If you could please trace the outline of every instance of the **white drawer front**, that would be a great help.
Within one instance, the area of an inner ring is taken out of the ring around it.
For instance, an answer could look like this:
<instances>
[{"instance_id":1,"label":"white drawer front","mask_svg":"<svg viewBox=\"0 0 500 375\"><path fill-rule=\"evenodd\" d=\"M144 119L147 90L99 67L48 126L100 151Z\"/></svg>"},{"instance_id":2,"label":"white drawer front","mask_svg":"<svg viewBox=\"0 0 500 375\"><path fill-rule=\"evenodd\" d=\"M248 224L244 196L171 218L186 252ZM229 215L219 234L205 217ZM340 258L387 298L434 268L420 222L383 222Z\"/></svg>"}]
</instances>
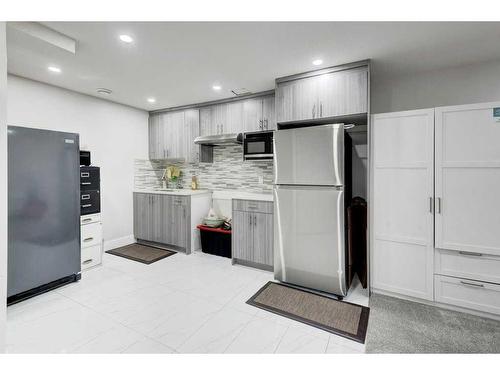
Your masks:
<instances>
[{"instance_id":1,"label":"white drawer front","mask_svg":"<svg viewBox=\"0 0 500 375\"><path fill-rule=\"evenodd\" d=\"M435 298L436 302L444 303L495 314L500 314L500 285L464 279L437 275L435 277Z\"/></svg>"},{"instance_id":2,"label":"white drawer front","mask_svg":"<svg viewBox=\"0 0 500 375\"><path fill-rule=\"evenodd\" d=\"M92 214L86 215L81 216L81 225L83 225L100 222L101 221L101 217L100 213L96 214Z\"/></svg>"},{"instance_id":3,"label":"white drawer front","mask_svg":"<svg viewBox=\"0 0 500 375\"><path fill-rule=\"evenodd\" d=\"M81 253L81 269L84 270L88 268L92 267L101 263L102 259L102 256L101 245L97 245L97 246L82 248Z\"/></svg>"},{"instance_id":4,"label":"white drawer front","mask_svg":"<svg viewBox=\"0 0 500 375\"><path fill-rule=\"evenodd\" d=\"M494 283L500 283L500 256L477 253L471 253L440 249L436 249L435 254L435 273L442 275L458 277L477 280L486 281Z\"/></svg>"},{"instance_id":5,"label":"white drawer front","mask_svg":"<svg viewBox=\"0 0 500 375\"><path fill-rule=\"evenodd\" d=\"M93 246L97 245L101 245L102 235L102 228L101 223L91 223L93 224L81 225L81 247L84 248Z\"/></svg>"}]
</instances>

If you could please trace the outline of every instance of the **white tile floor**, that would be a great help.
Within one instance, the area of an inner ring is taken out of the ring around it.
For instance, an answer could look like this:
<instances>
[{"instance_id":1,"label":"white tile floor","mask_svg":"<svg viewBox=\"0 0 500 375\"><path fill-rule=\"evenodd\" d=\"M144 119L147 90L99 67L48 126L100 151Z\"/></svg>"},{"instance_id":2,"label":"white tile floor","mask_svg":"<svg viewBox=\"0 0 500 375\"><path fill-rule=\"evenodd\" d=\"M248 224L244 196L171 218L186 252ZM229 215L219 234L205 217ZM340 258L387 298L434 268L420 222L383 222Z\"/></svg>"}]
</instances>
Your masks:
<instances>
[{"instance_id":1,"label":"white tile floor","mask_svg":"<svg viewBox=\"0 0 500 375\"><path fill-rule=\"evenodd\" d=\"M272 353L364 353L364 345L259 309L244 302L273 277L272 273L239 266L232 266L230 260L201 253L189 255L178 254L148 265L111 255L104 254L104 265L84 272L81 281L9 307L7 327L7 352L14 353ZM350 291L347 301L367 305L368 299L365 292L358 285Z\"/></svg>"}]
</instances>

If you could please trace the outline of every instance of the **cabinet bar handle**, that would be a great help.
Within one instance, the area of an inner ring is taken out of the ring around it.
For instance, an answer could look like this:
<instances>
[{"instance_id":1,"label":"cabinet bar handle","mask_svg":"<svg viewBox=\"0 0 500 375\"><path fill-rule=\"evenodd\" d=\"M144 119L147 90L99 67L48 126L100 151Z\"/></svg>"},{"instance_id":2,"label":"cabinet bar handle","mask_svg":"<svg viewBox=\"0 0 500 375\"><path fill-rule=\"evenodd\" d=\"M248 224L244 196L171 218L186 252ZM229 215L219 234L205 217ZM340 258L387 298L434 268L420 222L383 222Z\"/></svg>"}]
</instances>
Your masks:
<instances>
[{"instance_id":1,"label":"cabinet bar handle","mask_svg":"<svg viewBox=\"0 0 500 375\"><path fill-rule=\"evenodd\" d=\"M83 222L87 222L92 221L92 218L87 218L83 220Z\"/></svg>"},{"instance_id":2,"label":"cabinet bar handle","mask_svg":"<svg viewBox=\"0 0 500 375\"><path fill-rule=\"evenodd\" d=\"M320 112L319 117L322 117L322 101L320 104Z\"/></svg>"},{"instance_id":3,"label":"cabinet bar handle","mask_svg":"<svg viewBox=\"0 0 500 375\"><path fill-rule=\"evenodd\" d=\"M82 172L81 175L81 177L85 178L89 177L89 172Z\"/></svg>"},{"instance_id":4,"label":"cabinet bar handle","mask_svg":"<svg viewBox=\"0 0 500 375\"><path fill-rule=\"evenodd\" d=\"M312 110L312 118L314 119L315 118L315 114L316 104L314 104Z\"/></svg>"},{"instance_id":5,"label":"cabinet bar handle","mask_svg":"<svg viewBox=\"0 0 500 375\"><path fill-rule=\"evenodd\" d=\"M464 285L470 286L483 288L484 286L484 284L479 284L468 282L467 282L460 280L460 283Z\"/></svg>"},{"instance_id":6,"label":"cabinet bar handle","mask_svg":"<svg viewBox=\"0 0 500 375\"><path fill-rule=\"evenodd\" d=\"M90 195L88 194L83 194L85 195L81 195L81 199L83 200L87 200L90 199Z\"/></svg>"},{"instance_id":7,"label":"cabinet bar handle","mask_svg":"<svg viewBox=\"0 0 500 375\"><path fill-rule=\"evenodd\" d=\"M93 240L95 238L91 237L87 237L89 238L85 238L84 241L85 242L89 242Z\"/></svg>"},{"instance_id":8,"label":"cabinet bar handle","mask_svg":"<svg viewBox=\"0 0 500 375\"><path fill-rule=\"evenodd\" d=\"M440 197L436 198L437 200L437 213L440 214L441 214L441 198Z\"/></svg>"},{"instance_id":9,"label":"cabinet bar handle","mask_svg":"<svg viewBox=\"0 0 500 375\"><path fill-rule=\"evenodd\" d=\"M82 264L87 264L92 262L94 260L92 259L88 259L84 261L83 260Z\"/></svg>"},{"instance_id":10,"label":"cabinet bar handle","mask_svg":"<svg viewBox=\"0 0 500 375\"><path fill-rule=\"evenodd\" d=\"M82 205L82 208L87 208L93 206L90 204L89 204Z\"/></svg>"},{"instance_id":11,"label":"cabinet bar handle","mask_svg":"<svg viewBox=\"0 0 500 375\"><path fill-rule=\"evenodd\" d=\"M266 119L264 120L265 124L265 129L268 130L268 119Z\"/></svg>"},{"instance_id":12,"label":"cabinet bar handle","mask_svg":"<svg viewBox=\"0 0 500 375\"><path fill-rule=\"evenodd\" d=\"M475 256L479 257L483 255L482 253L469 252L465 251L459 251L459 254L469 256Z\"/></svg>"},{"instance_id":13,"label":"cabinet bar handle","mask_svg":"<svg viewBox=\"0 0 500 375\"><path fill-rule=\"evenodd\" d=\"M91 182L81 182L81 185L91 185Z\"/></svg>"}]
</instances>

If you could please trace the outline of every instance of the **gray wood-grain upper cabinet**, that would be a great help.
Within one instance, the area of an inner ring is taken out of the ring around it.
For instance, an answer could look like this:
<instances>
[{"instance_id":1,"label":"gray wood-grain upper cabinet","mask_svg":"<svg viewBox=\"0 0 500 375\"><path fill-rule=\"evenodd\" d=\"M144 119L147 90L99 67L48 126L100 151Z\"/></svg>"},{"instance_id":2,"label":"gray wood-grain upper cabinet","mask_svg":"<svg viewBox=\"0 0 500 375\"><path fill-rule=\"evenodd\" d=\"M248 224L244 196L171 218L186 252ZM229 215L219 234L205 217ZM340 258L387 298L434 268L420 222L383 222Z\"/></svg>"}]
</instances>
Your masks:
<instances>
[{"instance_id":1,"label":"gray wood-grain upper cabinet","mask_svg":"<svg viewBox=\"0 0 500 375\"><path fill-rule=\"evenodd\" d=\"M186 196L167 195L143 193L134 193L134 236L139 240L163 244L173 246L187 252L190 251L190 197Z\"/></svg>"},{"instance_id":2,"label":"gray wood-grain upper cabinet","mask_svg":"<svg viewBox=\"0 0 500 375\"><path fill-rule=\"evenodd\" d=\"M198 160L199 150L198 146L193 143L194 139L199 133L199 116L198 109L190 109L149 115L149 159L184 159L189 162L194 162Z\"/></svg>"},{"instance_id":3,"label":"gray wood-grain upper cabinet","mask_svg":"<svg viewBox=\"0 0 500 375\"><path fill-rule=\"evenodd\" d=\"M231 102L218 104L200 108L200 132L202 136L211 135L215 135L235 133L240 133L243 122L243 103L240 101Z\"/></svg>"},{"instance_id":4,"label":"gray wood-grain upper cabinet","mask_svg":"<svg viewBox=\"0 0 500 375\"><path fill-rule=\"evenodd\" d=\"M276 114L278 123L298 121L324 119L332 117L366 113L368 108L368 68L363 66L356 68L324 73L304 78L280 82L278 81L276 89Z\"/></svg>"},{"instance_id":5,"label":"gray wood-grain upper cabinet","mask_svg":"<svg viewBox=\"0 0 500 375\"><path fill-rule=\"evenodd\" d=\"M193 163L200 161L200 145L194 144L194 139L200 135L200 115L198 109L189 109L184 111L184 134L182 143L184 148L184 153L186 161Z\"/></svg>"},{"instance_id":6,"label":"gray wood-grain upper cabinet","mask_svg":"<svg viewBox=\"0 0 500 375\"><path fill-rule=\"evenodd\" d=\"M274 95L269 95L267 96L259 97L243 100L243 123L240 132L253 132L265 130L272 130L276 129L275 112L275 104Z\"/></svg>"},{"instance_id":7,"label":"gray wood-grain upper cabinet","mask_svg":"<svg viewBox=\"0 0 500 375\"><path fill-rule=\"evenodd\" d=\"M264 201L244 200L234 199L233 204L232 253L233 263L243 262L249 265L256 265L260 267L268 269L272 268L273 264L273 203Z\"/></svg>"},{"instance_id":8,"label":"gray wood-grain upper cabinet","mask_svg":"<svg viewBox=\"0 0 500 375\"><path fill-rule=\"evenodd\" d=\"M264 130L272 130L276 129L276 123L274 95L267 95L247 99L243 99L229 102L202 107L199 109L200 127L200 132L201 136L261 131Z\"/></svg>"}]
</instances>

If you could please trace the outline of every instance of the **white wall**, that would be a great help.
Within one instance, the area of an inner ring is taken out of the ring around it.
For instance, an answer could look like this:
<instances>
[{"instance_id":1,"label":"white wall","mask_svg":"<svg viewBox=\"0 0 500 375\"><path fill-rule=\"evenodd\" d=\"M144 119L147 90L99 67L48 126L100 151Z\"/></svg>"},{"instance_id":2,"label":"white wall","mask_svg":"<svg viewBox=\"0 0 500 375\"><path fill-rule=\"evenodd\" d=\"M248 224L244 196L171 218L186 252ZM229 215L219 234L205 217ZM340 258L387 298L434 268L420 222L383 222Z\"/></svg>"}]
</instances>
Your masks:
<instances>
[{"instance_id":1,"label":"white wall","mask_svg":"<svg viewBox=\"0 0 500 375\"><path fill-rule=\"evenodd\" d=\"M380 113L452 105L468 104L495 101L500 101L500 61L489 62L459 67L432 71L409 76L378 79L372 75L371 109L372 113Z\"/></svg>"},{"instance_id":2,"label":"white wall","mask_svg":"<svg viewBox=\"0 0 500 375\"><path fill-rule=\"evenodd\" d=\"M92 164L101 167L101 207L105 245L106 250L133 242L133 207L132 194L134 183L134 158L148 158L148 112L121 105L19 77L8 75L8 124L13 125L80 133L80 149L91 150Z\"/></svg>"},{"instance_id":3,"label":"white wall","mask_svg":"<svg viewBox=\"0 0 500 375\"><path fill-rule=\"evenodd\" d=\"M7 66L5 22L0 22L0 353L4 352L5 337L6 299L7 277L7 183L7 133L6 124L7 116L6 111L7 107L6 103L7 99Z\"/></svg>"}]
</instances>

